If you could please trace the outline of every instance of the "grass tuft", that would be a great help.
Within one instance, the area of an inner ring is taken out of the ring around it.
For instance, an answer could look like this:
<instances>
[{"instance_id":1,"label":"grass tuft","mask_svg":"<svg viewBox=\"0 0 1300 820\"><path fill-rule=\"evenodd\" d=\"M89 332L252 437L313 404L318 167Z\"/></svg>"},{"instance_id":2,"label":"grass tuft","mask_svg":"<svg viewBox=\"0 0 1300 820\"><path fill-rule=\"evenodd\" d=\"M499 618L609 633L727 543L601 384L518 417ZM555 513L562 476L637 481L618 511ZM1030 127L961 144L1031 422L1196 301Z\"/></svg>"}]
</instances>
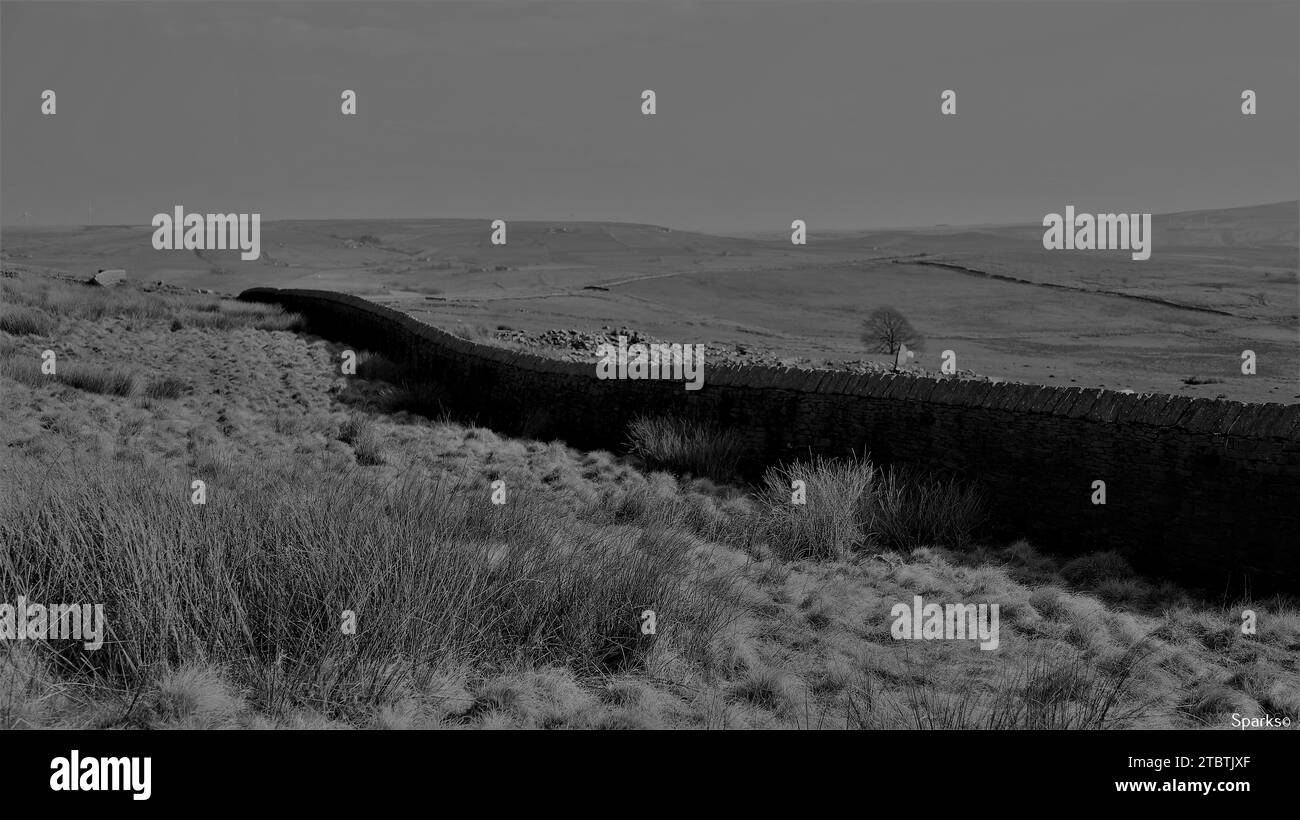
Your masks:
<instances>
[{"instance_id":1,"label":"grass tuft","mask_svg":"<svg viewBox=\"0 0 1300 820\"><path fill-rule=\"evenodd\" d=\"M875 471L868 460L838 461L817 457L812 460L769 469L764 478L763 508L759 518L761 538L784 560L818 559L841 559L863 544L865 536L861 524L863 503L870 495Z\"/></svg>"},{"instance_id":2,"label":"grass tuft","mask_svg":"<svg viewBox=\"0 0 1300 820\"><path fill-rule=\"evenodd\" d=\"M358 472L307 475L296 467L235 464L221 482L226 502L197 509L177 501L176 487L188 487L188 475L170 475L146 464L90 459L73 468L52 464L40 472L7 464L0 471L1 588L24 590L33 601L95 601L111 614L109 638L95 653L47 645L46 659L84 682L130 692L157 691L156 712L199 723L229 711L236 691L254 708L275 715L310 706L333 718L354 718L378 702L393 702L418 683L426 660L556 662L585 675L643 669L652 649L666 641L682 655L698 654L729 616L729 605L699 575L674 531L581 528L562 512L515 493L505 506L492 505L477 488L420 479L389 487ZM223 669L229 687L219 686L208 671L172 672L178 658L200 658ZM343 634L339 613L357 611L365 641ZM640 612L653 606L662 626L658 636L641 634Z\"/></svg>"},{"instance_id":3,"label":"grass tuft","mask_svg":"<svg viewBox=\"0 0 1300 820\"><path fill-rule=\"evenodd\" d=\"M36 308L26 308L6 306L0 309L0 331L15 335L27 335L50 336L56 325L54 318L44 311Z\"/></svg>"},{"instance_id":4,"label":"grass tuft","mask_svg":"<svg viewBox=\"0 0 1300 820\"><path fill-rule=\"evenodd\" d=\"M735 477L743 455L742 443L738 434L729 429L721 429L688 420L663 417L652 418L643 416L633 420L629 427L629 449L652 470L662 470L727 480Z\"/></svg>"},{"instance_id":5,"label":"grass tuft","mask_svg":"<svg viewBox=\"0 0 1300 820\"><path fill-rule=\"evenodd\" d=\"M144 389L144 395L150 398L163 399L176 399L192 388L185 380L175 377L167 376L150 381Z\"/></svg>"}]
</instances>

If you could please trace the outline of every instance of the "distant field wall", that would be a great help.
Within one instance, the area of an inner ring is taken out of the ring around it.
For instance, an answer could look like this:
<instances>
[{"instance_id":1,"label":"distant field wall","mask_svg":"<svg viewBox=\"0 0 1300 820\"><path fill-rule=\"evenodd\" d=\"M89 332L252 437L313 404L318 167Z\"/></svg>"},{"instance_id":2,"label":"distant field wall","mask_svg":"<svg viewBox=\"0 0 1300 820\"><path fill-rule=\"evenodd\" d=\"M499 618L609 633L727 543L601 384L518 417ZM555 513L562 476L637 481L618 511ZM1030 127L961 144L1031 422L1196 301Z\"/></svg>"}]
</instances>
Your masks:
<instances>
[{"instance_id":1,"label":"distant field wall","mask_svg":"<svg viewBox=\"0 0 1300 820\"><path fill-rule=\"evenodd\" d=\"M768 464L819 454L833 456L868 453L876 464L901 463L954 474L979 482L989 500L993 536L1026 538L1043 550L1065 554L1117 548L1144 572L1221 593L1300 591L1300 407L1157 395L1127 395L1113 391L757 367L706 366L704 389L688 392L680 382L599 380L592 364L569 363L468 342L357 297L321 291L256 289L240 294L243 300L277 303L308 318L313 333L410 361L452 390L456 411L505 434L563 440L581 449L622 450L629 420L640 414L685 416L732 428L744 437L751 474ZM1094 480L1106 482L1106 504L1092 504Z\"/></svg>"}]
</instances>

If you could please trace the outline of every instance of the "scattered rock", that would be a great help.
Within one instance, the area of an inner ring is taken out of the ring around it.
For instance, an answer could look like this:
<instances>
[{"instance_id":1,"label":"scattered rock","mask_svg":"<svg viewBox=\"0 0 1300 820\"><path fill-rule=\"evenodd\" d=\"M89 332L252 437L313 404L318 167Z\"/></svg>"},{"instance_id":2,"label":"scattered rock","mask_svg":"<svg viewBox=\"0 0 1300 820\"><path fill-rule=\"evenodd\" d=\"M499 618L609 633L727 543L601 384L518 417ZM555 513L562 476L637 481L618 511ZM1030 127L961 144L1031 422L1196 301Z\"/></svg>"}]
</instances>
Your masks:
<instances>
[{"instance_id":1,"label":"scattered rock","mask_svg":"<svg viewBox=\"0 0 1300 820\"><path fill-rule=\"evenodd\" d=\"M87 283L107 287L115 286L120 284L126 279L126 273L124 269L100 269Z\"/></svg>"},{"instance_id":2,"label":"scattered rock","mask_svg":"<svg viewBox=\"0 0 1300 820\"><path fill-rule=\"evenodd\" d=\"M606 344L617 346L619 336L626 337L627 345L670 343L629 327L605 326L594 333L570 328L552 329L535 332L502 328L490 331L482 341L503 344L514 349L529 350L539 355L571 361L595 362L599 346ZM879 374L896 372L892 365L863 359L853 360L824 359L819 365L806 357L786 357L755 351L753 343L720 343L697 339L685 340L678 338L677 343L704 344L706 361L712 364L725 363L739 366L756 365L775 367L793 367L801 369L846 371L862 374ZM910 375L952 379L988 381L986 377L969 370L958 370L955 374L947 375L915 365L903 365L896 371Z\"/></svg>"}]
</instances>

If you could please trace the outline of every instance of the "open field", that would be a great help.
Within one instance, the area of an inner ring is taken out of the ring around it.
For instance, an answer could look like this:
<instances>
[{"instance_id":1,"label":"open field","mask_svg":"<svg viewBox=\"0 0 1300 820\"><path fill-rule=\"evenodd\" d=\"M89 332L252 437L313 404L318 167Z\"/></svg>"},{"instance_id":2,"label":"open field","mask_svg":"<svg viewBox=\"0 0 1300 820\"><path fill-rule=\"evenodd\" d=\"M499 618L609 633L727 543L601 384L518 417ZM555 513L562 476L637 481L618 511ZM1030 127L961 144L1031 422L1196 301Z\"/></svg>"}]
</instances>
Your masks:
<instances>
[{"instance_id":1,"label":"open field","mask_svg":"<svg viewBox=\"0 0 1300 820\"><path fill-rule=\"evenodd\" d=\"M1115 554L1084 555L1063 564L1025 544L984 543L977 537L978 497L852 461L791 465L754 487L693 477L689 471L725 472L727 441L661 419L629 424L632 453L580 452L556 442L512 440L439 412L438 385L421 382L380 357L363 354L356 377L338 372L340 346L301 332L296 318L271 308L176 291L104 290L27 274L0 280L5 311L0 336L0 586L32 601L103 601L109 631L102 649L85 652L73 642L7 641L0 659L0 726L376 727L1231 728L1230 715L1300 719L1300 611L1290 599L1198 601L1170 585L1136 576ZM999 649L983 652L970 642L894 640L890 608L919 594L932 601L997 602L1002 614ZM791 474L817 489L806 508L783 503ZM1241 611L1259 613L1258 634L1242 635ZM58 373L39 371L45 349L58 351ZM190 503L194 479L206 482L206 504ZM657 633L639 629L646 609L656 611ZM354 634L339 628L345 609L358 616ZM504 504L490 501L496 480L504 481Z\"/></svg>"},{"instance_id":2,"label":"open field","mask_svg":"<svg viewBox=\"0 0 1300 820\"><path fill-rule=\"evenodd\" d=\"M912 364L937 371L943 349L955 351L959 369L1008 380L1287 403L1300 400L1300 283L1297 270L1298 204L1294 203L1155 216L1152 259L1134 262L1128 252L1045 251L1040 227L946 228L819 236L812 225L808 246L794 247L785 236L763 239L712 236L651 226L604 223L509 223L508 245L494 248L489 242L489 220L274 222L263 225L261 260L241 262L237 252L154 251L146 229L108 226L83 229L5 230L5 262L92 273L100 267L125 267L136 281L159 281L231 294L253 286L318 288L358 293L441 326L505 327L532 333L559 327L588 331L626 326L671 341L741 347L792 364L831 366L889 358L864 351L858 335L861 320L874 306L891 305L902 311L927 340ZM1259 361L1256 376L1241 374L1241 352L1254 349Z\"/></svg>"}]
</instances>

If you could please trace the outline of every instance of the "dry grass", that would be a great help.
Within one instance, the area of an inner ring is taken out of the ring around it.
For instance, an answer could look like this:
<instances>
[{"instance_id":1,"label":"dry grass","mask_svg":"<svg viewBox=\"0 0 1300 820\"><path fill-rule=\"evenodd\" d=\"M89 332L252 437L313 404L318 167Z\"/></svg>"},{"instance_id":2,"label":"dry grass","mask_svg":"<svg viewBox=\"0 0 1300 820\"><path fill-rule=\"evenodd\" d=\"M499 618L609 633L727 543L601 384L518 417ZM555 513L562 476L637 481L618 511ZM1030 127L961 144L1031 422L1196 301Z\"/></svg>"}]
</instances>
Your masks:
<instances>
[{"instance_id":1,"label":"dry grass","mask_svg":"<svg viewBox=\"0 0 1300 820\"><path fill-rule=\"evenodd\" d=\"M383 448L374 424L369 418L363 415L355 415L345 421L340 430L339 440L352 446L358 463L364 465L378 465L384 463Z\"/></svg>"},{"instance_id":2,"label":"dry grass","mask_svg":"<svg viewBox=\"0 0 1300 820\"><path fill-rule=\"evenodd\" d=\"M102 602L110 616L111 641L99 652L81 653L85 681L125 692L149 686L178 658L220 663L256 709L274 714L311 705L334 717L355 717L353 710L404 686L423 672L416 658L466 659L484 666L509 658L528 663L562 662L587 675L643 669L656 644L697 657L726 616L726 608L705 585L672 531L583 528L523 495L501 507L455 485L418 481L387 487L360 473L309 475L297 469L235 466L210 483L225 501L194 507L180 491L186 479L126 462L82 463L76 472L49 463L36 478L26 470L0 475L5 492L0 508L0 541L7 545L0 567L0 587L25 591L30 600ZM641 635L639 614L650 606L669 627L657 636ZM359 633L353 636L340 627L346 610L358 613Z\"/></svg>"},{"instance_id":3,"label":"dry grass","mask_svg":"<svg viewBox=\"0 0 1300 820\"><path fill-rule=\"evenodd\" d=\"M283 312L278 306L235 302L221 302L218 311L192 311L182 317L176 319L182 326L191 328L220 331L246 327L251 327L260 330L300 330L304 323L300 316Z\"/></svg>"},{"instance_id":4,"label":"dry grass","mask_svg":"<svg viewBox=\"0 0 1300 820\"><path fill-rule=\"evenodd\" d=\"M757 490L642 469L644 461L504 436L480 428L386 410L409 373L365 355L358 376L340 375L338 348L318 339L249 325L169 328L172 314L126 316L114 291L95 291L106 307L71 302L80 316L54 312L61 363L103 371L128 361L142 392L134 396L80 389L39 373L41 339L0 336L0 572L0 596L104 603L110 642L96 652L52 642L7 642L0 653L0 727L543 727L1144 728L1226 726L1230 713L1300 717L1300 611L1292 600L1202 602L1177 589L1133 574L1122 555L1104 553L1059 561L1024 544L985 545L972 537L979 509L967 487L874 469L864 462L817 460L775 469ZM1002 642L992 653L958 641L896 641L890 636L891 606L921 593L928 601L1000 604ZM678 426L675 465L725 464L705 438ZM221 315L221 300L185 299L183 315ZM789 484L796 476L807 484L807 505L791 505ZM1259 612L1258 634L1241 633L1241 609ZM207 482L207 504L190 504L191 480ZM504 481L506 504L492 504L490 483ZM657 633L642 632L640 615L656 612ZM343 629L345 609L357 614L355 633Z\"/></svg>"},{"instance_id":5,"label":"dry grass","mask_svg":"<svg viewBox=\"0 0 1300 820\"><path fill-rule=\"evenodd\" d=\"M749 529L768 543L773 551L785 560L813 559L843 559L856 550L909 551L923 546L964 547L970 544L984 516L978 491L950 479L942 479L892 468L878 471L867 459L829 459L819 457L769 469L764 478L761 511ZM797 501L795 487L802 487L802 504Z\"/></svg>"},{"instance_id":6,"label":"dry grass","mask_svg":"<svg viewBox=\"0 0 1300 820\"><path fill-rule=\"evenodd\" d=\"M743 453L740 437L731 429L721 429L681 419L658 417L641 417L633 420L629 426L629 450L652 470L666 470L722 480L735 478Z\"/></svg>"},{"instance_id":7,"label":"dry grass","mask_svg":"<svg viewBox=\"0 0 1300 820\"><path fill-rule=\"evenodd\" d=\"M873 486L870 501L865 507L865 527L873 543L886 549L909 550L925 546L966 547L985 519L983 499L976 487L962 484L953 478L935 476L899 468L890 468L880 474Z\"/></svg>"},{"instance_id":8,"label":"dry grass","mask_svg":"<svg viewBox=\"0 0 1300 820\"><path fill-rule=\"evenodd\" d=\"M1157 706L1158 698L1142 691L1142 675L1150 671L1153 648L1145 641L1128 648L1112 670L1103 670L1081 653L1056 653L1046 646L1035 647L1021 663L1008 666L994 685L942 688L920 683L924 677L904 676L901 690L887 693L869 692L867 699L874 699L875 710L854 712L858 728L911 728L924 730L1105 729L1130 725Z\"/></svg>"},{"instance_id":9,"label":"dry grass","mask_svg":"<svg viewBox=\"0 0 1300 820\"><path fill-rule=\"evenodd\" d=\"M369 351L360 351L357 356L357 379L382 384L376 402L376 408L389 415L404 412L431 418L443 418L449 414L446 391L437 383L408 365Z\"/></svg>"},{"instance_id":10,"label":"dry grass","mask_svg":"<svg viewBox=\"0 0 1300 820\"><path fill-rule=\"evenodd\" d=\"M763 512L755 526L776 554L785 560L814 559L841 559L863 545L862 510L869 497L876 472L868 460L840 462L816 457L812 460L769 469L764 480ZM802 489L801 504L795 501L796 485Z\"/></svg>"},{"instance_id":11,"label":"dry grass","mask_svg":"<svg viewBox=\"0 0 1300 820\"><path fill-rule=\"evenodd\" d=\"M0 374L7 378L31 387L40 387L55 379L53 374L48 375L42 372L40 360L32 356L23 356L16 351L10 350L0 357Z\"/></svg>"},{"instance_id":12,"label":"dry grass","mask_svg":"<svg viewBox=\"0 0 1300 820\"><path fill-rule=\"evenodd\" d=\"M30 387L42 387L56 385L64 385L88 392L118 396L131 396L137 391L137 379L133 373L109 367L95 367L77 362L59 363L56 358L54 373L44 373L39 358L12 353L0 359L0 374Z\"/></svg>"},{"instance_id":13,"label":"dry grass","mask_svg":"<svg viewBox=\"0 0 1300 820\"><path fill-rule=\"evenodd\" d=\"M491 344L495 342L495 336L491 329L477 324L461 322L446 328L447 332L465 341Z\"/></svg>"},{"instance_id":14,"label":"dry grass","mask_svg":"<svg viewBox=\"0 0 1300 820\"><path fill-rule=\"evenodd\" d=\"M31 308L17 308L5 306L0 309L0 331L14 335L29 335L46 336L50 335L55 326L54 318L42 310Z\"/></svg>"},{"instance_id":15,"label":"dry grass","mask_svg":"<svg viewBox=\"0 0 1300 820\"><path fill-rule=\"evenodd\" d=\"M132 396L136 390L136 377L130 373L114 369L101 369L73 363L59 367L57 378L63 383L84 391L117 396Z\"/></svg>"},{"instance_id":16,"label":"dry grass","mask_svg":"<svg viewBox=\"0 0 1300 820\"><path fill-rule=\"evenodd\" d=\"M159 399L174 399L178 398L190 389L189 384L183 379L171 376L167 376L150 381L143 391L147 397Z\"/></svg>"},{"instance_id":17,"label":"dry grass","mask_svg":"<svg viewBox=\"0 0 1300 820\"><path fill-rule=\"evenodd\" d=\"M28 278L10 278L0 281L0 296L7 305L0 313L0 330L16 334L25 333L47 336L53 334L62 320L97 322L107 318L166 324L174 330L185 326L223 330L246 327L268 330L293 330L301 327L302 317L286 313L278 306L215 299L197 294L142 290L127 283L108 289L71 280L32 277Z\"/></svg>"}]
</instances>

